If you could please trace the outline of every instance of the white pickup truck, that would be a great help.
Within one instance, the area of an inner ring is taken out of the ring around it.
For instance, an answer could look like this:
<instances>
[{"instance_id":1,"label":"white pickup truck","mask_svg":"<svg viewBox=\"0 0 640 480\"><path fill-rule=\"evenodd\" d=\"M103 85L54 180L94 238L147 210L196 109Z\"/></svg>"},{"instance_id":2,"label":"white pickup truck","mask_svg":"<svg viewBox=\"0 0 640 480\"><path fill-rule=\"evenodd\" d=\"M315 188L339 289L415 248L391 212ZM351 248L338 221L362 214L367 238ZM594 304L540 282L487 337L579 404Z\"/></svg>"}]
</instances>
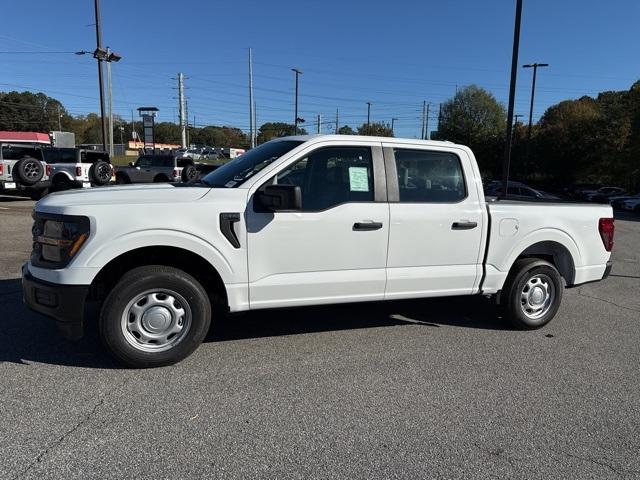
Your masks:
<instances>
[{"instance_id":1,"label":"white pickup truck","mask_svg":"<svg viewBox=\"0 0 640 480\"><path fill-rule=\"evenodd\" d=\"M186 357L202 342L217 311L237 311L323 304L464 295L494 295L505 316L519 329L537 328L552 320L559 307L564 288L607 277L615 227L610 206L509 199L486 201L474 155L469 148L451 143L389 138L320 135L288 137L267 142L205 176L200 183L135 185L52 194L36 204L34 215L34 250L23 270L24 301L30 308L54 318L67 338L81 337L86 300L102 302L98 328L104 344L119 361L134 367L169 365Z\"/></svg>"}]
</instances>

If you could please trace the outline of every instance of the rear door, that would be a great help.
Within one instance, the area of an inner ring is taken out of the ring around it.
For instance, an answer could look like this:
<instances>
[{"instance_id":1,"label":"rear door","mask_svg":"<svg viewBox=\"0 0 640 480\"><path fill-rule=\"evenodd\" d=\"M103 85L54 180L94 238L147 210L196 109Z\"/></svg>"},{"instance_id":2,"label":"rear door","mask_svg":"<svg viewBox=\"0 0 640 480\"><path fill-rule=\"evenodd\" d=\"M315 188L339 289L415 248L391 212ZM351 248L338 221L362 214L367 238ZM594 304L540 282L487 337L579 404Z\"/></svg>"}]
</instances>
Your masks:
<instances>
[{"instance_id":1,"label":"rear door","mask_svg":"<svg viewBox=\"0 0 640 480\"><path fill-rule=\"evenodd\" d=\"M286 165L274 176L255 187L259 189L270 183L298 185L302 192L302 211L263 213L255 211L251 199L246 212L248 247L250 308L260 308L384 299L386 257L389 229L389 207L386 201L386 194L383 159L380 144L354 143L345 142L337 146L318 146L301 154Z\"/></svg>"},{"instance_id":2,"label":"rear door","mask_svg":"<svg viewBox=\"0 0 640 480\"><path fill-rule=\"evenodd\" d=\"M462 149L433 146L383 143L390 205L390 226L387 265L387 282L385 299L471 294L482 272L482 258L483 208L474 183L466 180L475 178L472 158Z\"/></svg>"}]
</instances>

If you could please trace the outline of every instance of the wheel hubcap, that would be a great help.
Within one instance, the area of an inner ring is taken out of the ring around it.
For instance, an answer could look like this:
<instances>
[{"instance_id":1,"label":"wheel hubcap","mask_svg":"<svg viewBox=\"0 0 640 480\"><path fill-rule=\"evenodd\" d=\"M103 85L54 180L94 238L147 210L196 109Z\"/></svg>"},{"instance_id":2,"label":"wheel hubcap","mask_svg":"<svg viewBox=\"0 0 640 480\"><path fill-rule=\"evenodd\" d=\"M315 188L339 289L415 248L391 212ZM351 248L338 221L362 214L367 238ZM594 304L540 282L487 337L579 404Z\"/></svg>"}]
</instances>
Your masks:
<instances>
[{"instance_id":1,"label":"wheel hubcap","mask_svg":"<svg viewBox=\"0 0 640 480\"><path fill-rule=\"evenodd\" d=\"M524 285L521 292L520 302L523 313L530 319L539 319L545 315L552 307L555 299L555 288L553 282L547 275L542 274L538 274L531 277Z\"/></svg>"},{"instance_id":2,"label":"wheel hubcap","mask_svg":"<svg viewBox=\"0 0 640 480\"><path fill-rule=\"evenodd\" d=\"M156 352L165 351L172 348L184 338L191 325L191 310L185 299L179 294L170 290L158 289L144 292L130 301L124 311L121 320L122 331L127 342L136 349L147 352Z\"/></svg>"}]
</instances>

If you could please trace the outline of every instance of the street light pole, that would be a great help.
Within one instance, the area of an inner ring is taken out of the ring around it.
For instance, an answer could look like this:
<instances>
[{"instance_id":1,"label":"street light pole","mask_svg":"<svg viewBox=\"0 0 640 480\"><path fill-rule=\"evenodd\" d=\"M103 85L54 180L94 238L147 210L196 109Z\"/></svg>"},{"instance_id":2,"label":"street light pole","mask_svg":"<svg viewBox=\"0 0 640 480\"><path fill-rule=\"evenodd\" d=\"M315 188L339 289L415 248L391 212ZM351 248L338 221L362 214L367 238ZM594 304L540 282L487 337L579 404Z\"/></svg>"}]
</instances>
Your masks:
<instances>
[{"instance_id":1,"label":"street light pole","mask_svg":"<svg viewBox=\"0 0 640 480\"><path fill-rule=\"evenodd\" d=\"M527 135L527 159L529 162L531 155L531 146L532 126L532 122L534 102L536 80L538 67L547 67L550 65L546 63L535 63L523 65L523 68L533 68L532 88L530 104L529 121Z\"/></svg>"},{"instance_id":2,"label":"street light pole","mask_svg":"<svg viewBox=\"0 0 640 480\"><path fill-rule=\"evenodd\" d=\"M371 106L371 102L366 102L367 104L367 130L369 130L370 126L370 120Z\"/></svg>"},{"instance_id":3,"label":"street light pole","mask_svg":"<svg viewBox=\"0 0 640 480\"><path fill-rule=\"evenodd\" d=\"M297 68L293 68L292 71L295 72L295 109L294 116L295 114L294 123L294 134L297 135L298 133L298 118L299 120L298 111L298 105L299 83L299 76L302 72Z\"/></svg>"},{"instance_id":4,"label":"street light pole","mask_svg":"<svg viewBox=\"0 0 640 480\"><path fill-rule=\"evenodd\" d=\"M392 134L394 134L394 129L395 121L398 119L394 117L391 120L391 126Z\"/></svg>"},{"instance_id":5,"label":"street light pole","mask_svg":"<svg viewBox=\"0 0 640 480\"><path fill-rule=\"evenodd\" d=\"M107 58L107 76L108 98L108 137L109 155L112 159L114 154L113 125L113 116L112 87L111 66L111 62L109 58L111 53L110 48L108 47L106 48Z\"/></svg>"},{"instance_id":6,"label":"street light pole","mask_svg":"<svg viewBox=\"0 0 640 480\"><path fill-rule=\"evenodd\" d=\"M100 96L101 127L103 151L107 150L106 144L107 140L107 128L105 116L104 86L103 81L102 58L98 53L102 51L102 38L101 34L100 11L99 0L94 0L94 1L96 36L97 47L94 56L98 63L99 96Z\"/></svg>"},{"instance_id":7,"label":"street light pole","mask_svg":"<svg viewBox=\"0 0 640 480\"><path fill-rule=\"evenodd\" d=\"M507 192L511 154L513 123L514 105L518 58L521 20L522 6L522 0L516 0L516 7L513 44L511 72L508 109L505 147L502 171L502 196L506 198Z\"/></svg>"}]
</instances>

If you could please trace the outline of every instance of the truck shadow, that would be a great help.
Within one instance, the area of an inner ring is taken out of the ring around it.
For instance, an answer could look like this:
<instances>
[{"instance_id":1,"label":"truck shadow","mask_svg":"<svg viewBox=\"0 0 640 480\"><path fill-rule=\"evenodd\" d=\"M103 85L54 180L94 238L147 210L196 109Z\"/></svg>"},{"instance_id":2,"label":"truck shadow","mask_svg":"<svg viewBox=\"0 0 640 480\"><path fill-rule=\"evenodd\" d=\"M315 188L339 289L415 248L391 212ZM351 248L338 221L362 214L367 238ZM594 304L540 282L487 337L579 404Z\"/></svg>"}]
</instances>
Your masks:
<instances>
[{"instance_id":1,"label":"truck shadow","mask_svg":"<svg viewBox=\"0 0 640 480\"><path fill-rule=\"evenodd\" d=\"M373 302L312 307L267 310L234 314L229 315L221 321L215 323L206 340L214 342L289 335L293 335L364 328L390 327L408 325L421 325L427 327L449 326L479 329L501 330L510 329L509 325L496 315L496 308L483 298L475 297L456 297L384 302Z\"/></svg>"},{"instance_id":2,"label":"truck shadow","mask_svg":"<svg viewBox=\"0 0 640 480\"><path fill-rule=\"evenodd\" d=\"M412 301L380 302L258 311L218 317L204 342L219 342L343 330L421 325L427 328L437 328L443 326L496 330L509 329L508 325L496 316L495 308L481 297L455 297ZM87 325L85 336L80 342L66 341L59 336L52 321L25 308L22 304L20 279L0 280L0 364L4 362L21 365L40 363L87 368L110 369L121 367L105 352L99 341L95 326L98 313L96 305L87 308Z\"/></svg>"}]
</instances>

